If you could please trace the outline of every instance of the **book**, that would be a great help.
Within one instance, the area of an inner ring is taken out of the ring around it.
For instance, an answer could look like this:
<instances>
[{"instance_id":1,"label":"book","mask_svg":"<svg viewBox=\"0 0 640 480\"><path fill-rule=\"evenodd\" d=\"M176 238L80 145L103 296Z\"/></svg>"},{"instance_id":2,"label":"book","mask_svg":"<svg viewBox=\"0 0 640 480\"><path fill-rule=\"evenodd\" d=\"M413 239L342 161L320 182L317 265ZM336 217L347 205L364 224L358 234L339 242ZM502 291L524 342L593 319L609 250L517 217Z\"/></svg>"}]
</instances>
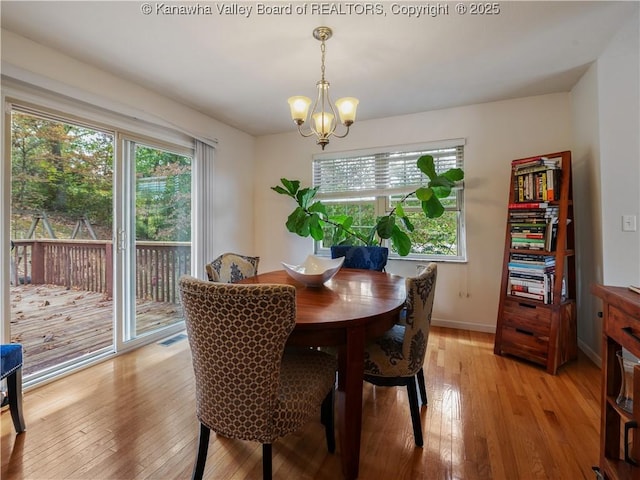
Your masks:
<instances>
[{"instance_id":1,"label":"book","mask_svg":"<svg viewBox=\"0 0 640 480\"><path fill-rule=\"evenodd\" d=\"M510 258L510 262L522 263L535 264L549 266L555 265L555 257L550 255L529 254L525 253L511 253Z\"/></svg>"},{"instance_id":2,"label":"book","mask_svg":"<svg viewBox=\"0 0 640 480\"><path fill-rule=\"evenodd\" d=\"M545 290L544 285L536 286L523 285L515 284L511 284L511 292L521 292L534 294L539 295L547 295Z\"/></svg>"},{"instance_id":3,"label":"book","mask_svg":"<svg viewBox=\"0 0 640 480\"><path fill-rule=\"evenodd\" d=\"M545 295L543 294L535 294L526 292L516 291L512 291L509 293L513 296L521 297L534 300L545 301Z\"/></svg>"},{"instance_id":4,"label":"book","mask_svg":"<svg viewBox=\"0 0 640 480\"><path fill-rule=\"evenodd\" d=\"M544 233L546 229L546 223L540 222L529 222L525 223L519 222L512 222L510 228L511 232L520 233Z\"/></svg>"},{"instance_id":5,"label":"book","mask_svg":"<svg viewBox=\"0 0 640 480\"><path fill-rule=\"evenodd\" d=\"M543 265L533 264L514 262L509 262L508 265L510 271L529 271L533 270L541 272L547 272L552 271L554 266Z\"/></svg>"},{"instance_id":6,"label":"book","mask_svg":"<svg viewBox=\"0 0 640 480\"><path fill-rule=\"evenodd\" d=\"M521 159L515 160L511 162L514 171L525 169L530 167L542 165L551 167L555 168L559 168L560 164L560 159L550 159L546 157L531 157L533 158Z\"/></svg>"},{"instance_id":7,"label":"book","mask_svg":"<svg viewBox=\"0 0 640 480\"><path fill-rule=\"evenodd\" d=\"M555 195L555 193L557 190L554 184L555 180L557 177L554 173L553 169L552 169L547 172L547 200L553 201L556 200Z\"/></svg>"},{"instance_id":8,"label":"book","mask_svg":"<svg viewBox=\"0 0 640 480\"><path fill-rule=\"evenodd\" d=\"M541 280L523 279L515 277L509 277L509 285L514 286L524 286L538 288L544 288L545 284L544 278Z\"/></svg>"},{"instance_id":9,"label":"book","mask_svg":"<svg viewBox=\"0 0 640 480\"><path fill-rule=\"evenodd\" d=\"M640 286L629 285L628 289L638 294L640 294Z\"/></svg>"},{"instance_id":10,"label":"book","mask_svg":"<svg viewBox=\"0 0 640 480\"><path fill-rule=\"evenodd\" d=\"M542 209L548 207L548 202L515 202L513 203L509 203L508 206L509 209Z\"/></svg>"},{"instance_id":11,"label":"book","mask_svg":"<svg viewBox=\"0 0 640 480\"><path fill-rule=\"evenodd\" d=\"M515 279L527 280L540 281L545 282L545 273L537 274L533 272L529 273L518 271L511 271L508 277Z\"/></svg>"},{"instance_id":12,"label":"book","mask_svg":"<svg viewBox=\"0 0 640 480\"><path fill-rule=\"evenodd\" d=\"M529 162L536 161L541 159L545 159L548 157L542 156L538 156L536 157L532 157L514 160L510 163L514 166L528 163Z\"/></svg>"},{"instance_id":13,"label":"book","mask_svg":"<svg viewBox=\"0 0 640 480\"><path fill-rule=\"evenodd\" d=\"M511 237L511 248L517 249L545 250L545 242L543 238L523 238Z\"/></svg>"},{"instance_id":14,"label":"book","mask_svg":"<svg viewBox=\"0 0 640 480\"><path fill-rule=\"evenodd\" d=\"M557 219L554 220L556 221L552 221L547 229L547 231L545 234L544 247L546 251L554 251L556 247L556 243L558 226Z\"/></svg>"}]
</instances>

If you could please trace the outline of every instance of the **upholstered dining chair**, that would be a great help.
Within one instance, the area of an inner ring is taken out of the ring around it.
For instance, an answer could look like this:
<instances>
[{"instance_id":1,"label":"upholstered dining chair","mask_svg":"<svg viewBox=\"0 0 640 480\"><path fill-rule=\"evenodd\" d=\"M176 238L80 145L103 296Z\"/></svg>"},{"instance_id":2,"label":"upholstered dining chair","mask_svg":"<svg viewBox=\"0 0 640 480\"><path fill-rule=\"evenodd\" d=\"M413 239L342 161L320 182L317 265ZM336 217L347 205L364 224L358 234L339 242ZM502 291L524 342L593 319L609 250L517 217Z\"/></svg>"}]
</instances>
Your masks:
<instances>
[{"instance_id":1,"label":"upholstered dining chair","mask_svg":"<svg viewBox=\"0 0 640 480\"><path fill-rule=\"evenodd\" d=\"M196 397L196 415L200 423L199 447L193 471L192 479L201 479L204 472L211 430L227 438L260 442L263 447L263 479L271 479L272 441L300 429L317 411L325 428L329 452L335 451L333 410L336 361L333 356L311 349L285 349L285 344L295 325L296 312L295 287L288 285L263 284L259 285L229 284L203 281L184 275L180 280L180 290L195 377Z\"/></svg>"},{"instance_id":2,"label":"upholstered dining chair","mask_svg":"<svg viewBox=\"0 0 640 480\"><path fill-rule=\"evenodd\" d=\"M22 411L22 377L23 355L23 349L21 344L0 344L0 379L7 379L7 390L6 397L2 396L1 406L4 407L8 403L10 412L16 433L21 433L27 430Z\"/></svg>"},{"instance_id":3,"label":"upholstered dining chair","mask_svg":"<svg viewBox=\"0 0 640 480\"><path fill-rule=\"evenodd\" d=\"M417 275L406 279L406 287L407 295L403 311L397 324L383 335L365 346L365 365L364 380L378 386L407 386L407 391L416 446L423 446L423 439L416 387L417 380L423 405L427 404L423 367L426 351L434 299L437 274L437 264L429 263Z\"/></svg>"},{"instance_id":4,"label":"upholstered dining chair","mask_svg":"<svg viewBox=\"0 0 640 480\"><path fill-rule=\"evenodd\" d=\"M228 283L235 283L245 278L257 275L259 261L261 257L247 256L235 253L228 252L221 255L205 266L206 271L209 281Z\"/></svg>"},{"instance_id":5,"label":"upholstered dining chair","mask_svg":"<svg viewBox=\"0 0 640 480\"><path fill-rule=\"evenodd\" d=\"M353 246L335 245L330 248L332 258L345 257L343 268L363 269L368 270L385 271L385 267L388 259L388 248L379 246Z\"/></svg>"}]
</instances>

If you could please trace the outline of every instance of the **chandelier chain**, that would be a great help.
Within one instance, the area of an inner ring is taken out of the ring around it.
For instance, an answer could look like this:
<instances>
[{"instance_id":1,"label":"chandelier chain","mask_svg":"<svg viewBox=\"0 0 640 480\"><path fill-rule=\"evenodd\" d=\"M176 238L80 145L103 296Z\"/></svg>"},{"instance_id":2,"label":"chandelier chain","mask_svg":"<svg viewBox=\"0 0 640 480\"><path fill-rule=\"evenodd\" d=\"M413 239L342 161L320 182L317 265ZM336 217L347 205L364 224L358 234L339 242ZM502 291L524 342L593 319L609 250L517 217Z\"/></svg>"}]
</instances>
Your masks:
<instances>
[{"instance_id":1,"label":"chandelier chain","mask_svg":"<svg viewBox=\"0 0 640 480\"><path fill-rule=\"evenodd\" d=\"M321 79L323 83L325 80L325 58L326 50L324 38L321 43Z\"/></svg>"}]
</instances>

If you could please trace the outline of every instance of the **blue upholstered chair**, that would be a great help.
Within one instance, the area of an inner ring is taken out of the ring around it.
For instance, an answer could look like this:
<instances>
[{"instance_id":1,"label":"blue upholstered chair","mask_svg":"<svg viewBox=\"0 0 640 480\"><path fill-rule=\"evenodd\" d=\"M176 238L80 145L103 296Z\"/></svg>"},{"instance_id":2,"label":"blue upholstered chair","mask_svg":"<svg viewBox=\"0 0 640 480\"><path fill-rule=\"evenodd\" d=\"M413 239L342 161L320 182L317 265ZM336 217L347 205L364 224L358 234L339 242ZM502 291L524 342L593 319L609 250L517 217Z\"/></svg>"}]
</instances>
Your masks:
<instances>
[{"instance_id":1,"label":"blue upholstered chair","mask_svg":"<svg viewBox=\"0 0 640 480\"><path fill-rule=\"evenodd\" d=\"M384 271L388 257L388 248L377 246L351 246L335 245L331 247L331 254L332 258L336 258L345 257L343 268L363 269L368 270Z\"/></svg>"},{"instance_id":2,"label":"blue upholstered chair","mask_svg":"<svg viewBox=\"0 0 640 480\"><path fill-rule=\"evenodd\" d=\"M0 379L6 379L7 383L7 393L5 397L3 394L2 406L9 404L10 411L16 432L20 433L26 430L26 427L22 412L22 368L23 360L21 344L5 344L0 345L1 367L1 375Z\"/></svg>"}]
</instances>

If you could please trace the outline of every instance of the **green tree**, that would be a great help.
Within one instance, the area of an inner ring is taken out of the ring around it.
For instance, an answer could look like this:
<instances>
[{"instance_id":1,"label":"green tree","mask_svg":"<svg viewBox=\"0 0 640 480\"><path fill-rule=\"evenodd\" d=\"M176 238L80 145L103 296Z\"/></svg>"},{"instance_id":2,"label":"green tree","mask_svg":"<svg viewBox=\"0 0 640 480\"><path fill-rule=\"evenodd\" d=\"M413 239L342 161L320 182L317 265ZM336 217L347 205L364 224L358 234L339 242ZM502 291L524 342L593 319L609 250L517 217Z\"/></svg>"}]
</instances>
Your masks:
<instances>
[{"instance_id":1,"label":"green tree","mask_svg":"<svg viewBox=\"0 0 640 480\"><path fill-rule=\"evenodd\" d=\"M83 216L100 225L110 234L112 221L112 175L113 135L70 124L54 121L26 114L13 112L12 118L12 210L16 215L28 218L35 213L42 213L61 218L64 223L73 223ZM20 235L19 231L14 231L14 235Z\"/></svg>"},{"instance_id":2,"label":"green tree","mask_svg":"<svg viewBox=\"0 0 640 480\"><path fill-rule=\"evenodd\" d=\"M148 147L139 146L136 150L136 166L137 178L136 201L136 239L141 240L168 241L190 241L191 177L191 158Z\"/></svg>"}]
</instances>

